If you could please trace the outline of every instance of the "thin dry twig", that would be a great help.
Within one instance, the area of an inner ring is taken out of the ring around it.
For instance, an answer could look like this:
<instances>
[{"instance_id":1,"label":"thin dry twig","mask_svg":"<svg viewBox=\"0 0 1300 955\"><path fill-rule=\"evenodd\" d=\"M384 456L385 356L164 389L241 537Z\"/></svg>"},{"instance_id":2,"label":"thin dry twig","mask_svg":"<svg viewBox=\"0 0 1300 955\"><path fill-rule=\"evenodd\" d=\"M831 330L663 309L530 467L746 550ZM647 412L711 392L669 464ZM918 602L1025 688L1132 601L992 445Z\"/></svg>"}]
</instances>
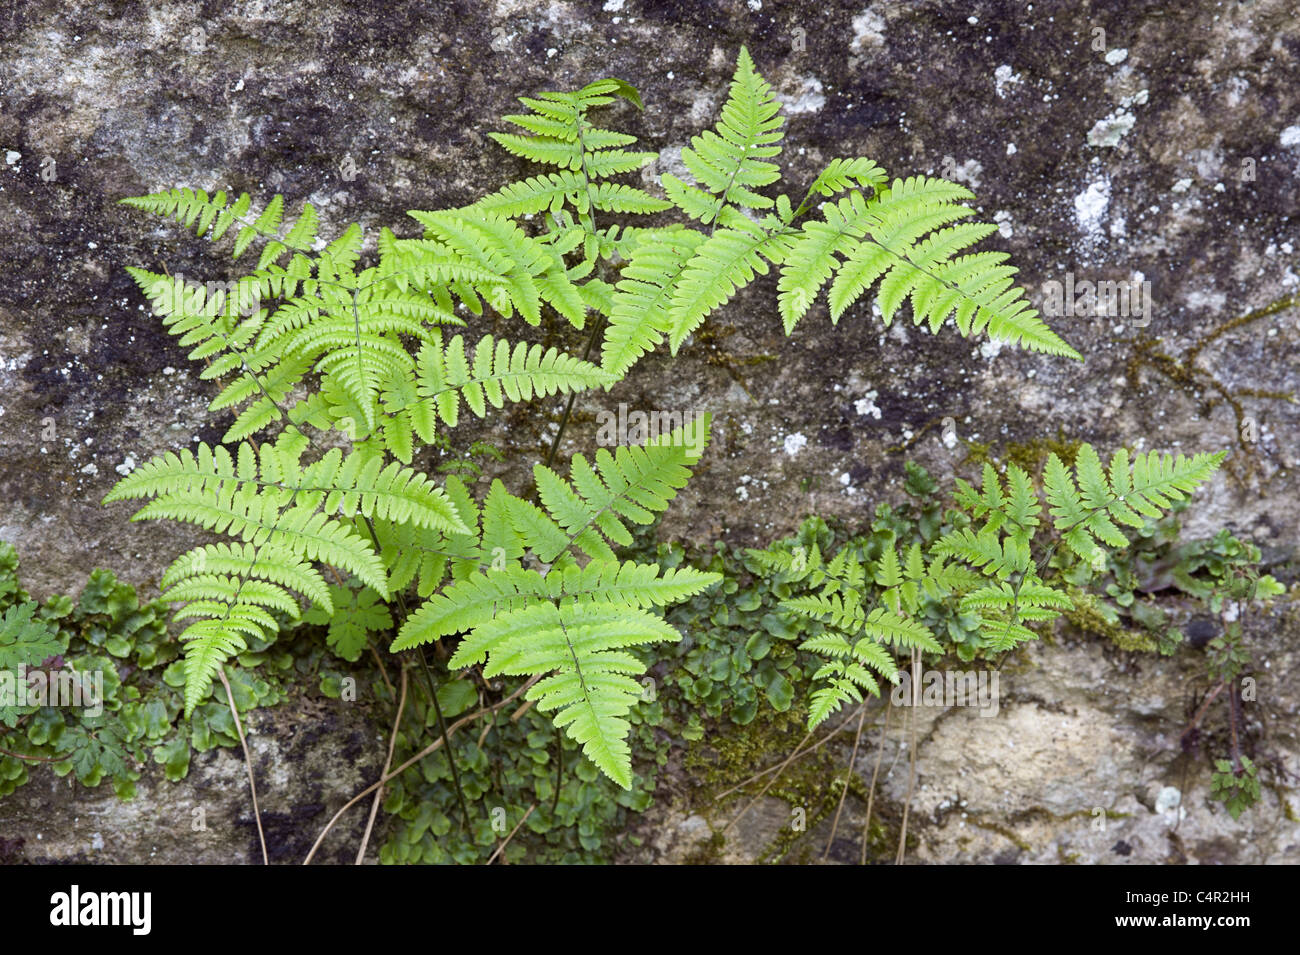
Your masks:
<instances>
[{"instance_id":1,"label":"thin dry twig","mask_svg":"<svg viewBox=\"0 0 1300 955\"><path fill-rule=\"evenodd\" d=\"M0 755L8 756L14 758L27 761L44 762L58 762L70 758L72 754L66 754L47 757L23 754L0 748Z\"/></svg>"},{"instance_id":2,"label":"thin dry twig","mask_svg":"<svg viewBox=\"0 0 1300 955\"><path fill-rule=\"evenodd\" d=\"M537 803L532 803L520 820L497 848L492 855L484 865L491 865L501 854L522 825L537 807Z\"/></svg>"},{"instance_id":3,"label":"thin dry twig","mask_svg":"<svg viewBox=\"0 0 1300 955\"><path fill-rule=\"evenodd\" d=\"M340 808L322 830L302 864L309 864L328 833L346 811L370 793L441 747L443 743L443 737L439 737L427 747L407 760L402 764L384 775L376 782L365 788ZM502 708L525 692L541 679L541 674L532 677L508 696L489 707L484 707L452 723L447 729L447 739L458 729L489 713Z\"/></svg>"},{"instance_id":4,"label":"thin dry twig","mask_svg":"<svg viewBox=\"0 0 1300 955\"><path fill-rule=\"evenodd\" d=\"M896 865L902 865L905 856L906 837L910 805L914 790L917 757L916 740L917 707L919 702L920 656L919 649L913 648L911 677L913 681L909 719L910 734L909 773L907 796L905 801L896 860Z\"/></svg>"},{"instance_id":5,"label":"thin dry twig","mask_svg":"<svg viewBox=\"0 0 1300 955\"><path fill-rule=\"evenodd\" d=\"M400 728L407 696L408 682L407 668L403 665L400 676L400 698L383 769L381 776L386 776L391 766L396 741ZM384 787L381 782L375 793L365 831L357 854L356 865L362 865L367 846L384 792Z\"/></svg>"},{"instance_id":6,"label":"thin dry twig","mask_svg":"<svg viewBox=\"0 0 1300 955\"><path fill-rule=\"evenodd\" d=\"M862 706L856 731L853 749L846 774L843 788L834 818L831 831L822 856L823 861L828 858L838 827L839 822L849 789L853 771L862 735L864 722L866 714L866 707Z\"/></svg>"},{"instance_id":7,"label":"thin dry twig","mask_svg":"<svg viewBox=\"0 0 1300 955\"><path fill-rule=\"evenodd\" d=\"M882 760L884 748L887 737L893 706L886 703L885 715L877 755L870 786L866 816L864 823L860 859L860 865L866 865L869 834L869 828L873 807L877 780Z\"/></svg>"},{"instance_id":8,"label":"thin dry twig","mask_svg":"<svg viewBox=\"0 0 1300 955\"><path fill-rule=\"evenodd\" d=\"M771 773L781 771L795 759L803 758L822 747L847 726L853 720L852 712L844 721L813 745L801 751L797 748L793 758L789 758L778 764L758 772L714 797L716 801L720 801L735 792Z\"/></svg>"},{"instance_id":9,"label":"thin dry twig","mask_svg":"<svg viewBox=\"0 0 1300 955\"><path fill-rule=\"evenodd\" d=\"M234 720L244 756L249 780L254 815L256 823L263 857L264 865L269 865L269 860L259 808L254 775L251 759L245 736L229 682L224 672L224 665L217 668L218 675L226 691L229 705Z\"/></svg>"}]
</instances>

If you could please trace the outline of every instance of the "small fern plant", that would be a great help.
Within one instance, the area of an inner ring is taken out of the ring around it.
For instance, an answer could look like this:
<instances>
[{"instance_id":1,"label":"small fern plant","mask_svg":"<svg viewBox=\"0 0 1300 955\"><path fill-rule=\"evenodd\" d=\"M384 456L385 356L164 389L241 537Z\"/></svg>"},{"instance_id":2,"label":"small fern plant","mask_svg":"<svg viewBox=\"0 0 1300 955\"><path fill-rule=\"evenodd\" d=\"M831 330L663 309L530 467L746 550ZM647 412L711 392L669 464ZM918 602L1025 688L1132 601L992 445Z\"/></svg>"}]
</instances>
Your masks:
<instances>
[{"instance_id":1,"label":"small fern plant","mask_svg":"<svg viewBox=\"0 0 1300 955\"><path fill-rule=\"evenodd\" d=\"M567 479L551 468L576 393L611 387L666 337L674 354L703 320L757 275L779 267L778 308L789 334L826 285L835 322L871 287L887 324L910 297L913 321L935 331L951 317L963 335L982 333L1052 355L1079 357L1029 307L1003 252L968 251L996 227L972 222L967 189L924 176L892 181L871 159L832 159L800 202L763 192L781 179L777 158L784 135L779 103L743 48L719 122L681 153L695 183L663 175L664 199L616 179L652 162L657 154L631 150L636 138L592 123L591 113L621 100L642 108L637 90L616 78L520 99L528 111L505 118L524 132L492 134L507 152L555 170L520 179L463 208L411 212L423 234L408 239L382 228L369 248L356 224L327 240L310 202L288 223L280 195L256 209L250 195L177 188L123 201L136 209L170 218L215 242L230 239L238 276L202 285L141 267L129 270L158 317L221 389L210 407L235 414L219 445L164 453L122 479L104 500L146 499L134 518L186 521L228 537L180 555L163 576L164 598L183 605L187 712L208 697L225 661L303 614L328 625L330 646L352 659L375 628L395 629L394 652L460 636L450 665L532 680L527 693L601 770L626 788L632 782L626 713L639 695L637 645L679 638L654 611L715 584L717 575L619 561L614 547L631 543L628 524L652 521L684 485L709 439L707 415L644 445L571 458ZM568 402L547 461L534 467L535 493L516 496L496 479L481 500L454 474L438 480L418 465L429 447L446 450L466 411L480 419L509 402L560 398ZM569 325L588 334L582 357L521 340L468 332L470 323L494 328L518 315L529 326ZM633 224L638 218L673 211L677 221L655 226ZM349 575L328 585L323 567ZM407 614L407 594L423 603Z\"/></svg>"},{"instance_id":2,"label":"small fern plant","mask_svg":"<svg viewBox=\"0 0 1300 955\"><path fill-rule=\"evenodd\" d=\"M810 731L847 703L862 702L864 693L879 697L882 679L896 685L900 680L896 651L941 655L955 648L968 661L978 653L1001 654L1039 636L1032 627L1050 623L1074 606L1069 584L1053 571L1058 547L1099 572L1107 567L1107 549L1123 549L1130 542L1120 525L1140 529L1163 516L1173 502L1185 499L1217 470L1227 453L1183 455L1115 452L1106 468L1090 444L1080 444L1072 468L1053 452L1037 482L1014 462L1007 465L1004 476L986 462L979 489L959 478L946 526L927 547L917 540L901 548L891 534L872 555L862 542L850 542L827 560L817 547L783 545L749 552L759 566L793 589L806 591L781 602L785 611L822 624L825 629L800 645L822 659L808 706ZM933 626L940 617L971 623L978 637L957 647Z\"/></svg>"}]
</instances>

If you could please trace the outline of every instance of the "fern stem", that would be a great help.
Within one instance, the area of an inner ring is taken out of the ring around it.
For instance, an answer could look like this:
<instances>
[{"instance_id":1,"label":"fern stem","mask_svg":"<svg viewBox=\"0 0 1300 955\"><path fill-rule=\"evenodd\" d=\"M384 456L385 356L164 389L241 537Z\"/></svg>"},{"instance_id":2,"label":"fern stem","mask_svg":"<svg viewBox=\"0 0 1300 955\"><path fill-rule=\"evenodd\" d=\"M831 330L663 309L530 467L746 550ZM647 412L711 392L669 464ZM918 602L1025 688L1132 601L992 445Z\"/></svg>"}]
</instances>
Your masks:
<instances>
[{"instance_id":1,"label":"fern stem","mask_svg":"<svg viewBox=\"0 0 1300 955\"><path fill-rule=\"evenodd\" d=\"M396 768L381 776L379 780L364 789L341 807L331 818L317 838L302 864L309 865L328 833L347 810L381 786L430 755L443 745L443 739L439 738L427 747L409 758ZM489 707L484 707L459 719L448 728L450 733L488 713L492 713L502 708L523 694L542 678L540 674L532 677L508 696Z\"/></svg>"},{"instance_id":2,"label":"fern stem","mask_svg":"<svg viewBox=\"0 0 1300 955\"><path fill-rule=\"evenodd\" d=\"M883 753L893 709L892 702L888 700L885 703L885 715L879 743L876 761L874 766L869 790L866 817L864 822L860 858L860 865L866 865L867 859L870 825L878 776L883 757Z\"/></svg>"},{"instance_id":3,"label":"fern stem","mask_svg":"<svg viewBox=\"0 0 1300 955\"><path fill-rule=\"evenodd\" d=\"M550 447L545 463L548 468L552 466L561 440L569 421L577 392L571 391L568 396L564 412L559 427ZM598 313L598 317L593 327L582 356L583 361L588 360L597 339L603 329L605 317L602 313Z\"/></svg>"},{"instance_id":4,"label":"fern stem","mask_svg":"<svg viewBox=\"0 0 1300 955\"><path fill-rule=\"evenodd\" d=\"M557 768L553 796L550 809L550 813L553 821L557 811L560 792L563 782L564 754L563 733L557 726L556 731L557 755Z\"/></svg>"},{"instance_id":5,"label":"fern stem","mask_svg":"<svg viewBox=\"0 0 1300 955\"><path fill-rule=\"evenodd\" d=\"M269 858L260 813L256 789L254 772L248 747L230 684L224 672L224 664L217 667L217 674L226 691L228 701L243 752L250 785L250 789L254 818L256 823L264 865L269 865Z\"/></svg>"},{"instance_id":6,"label":"fern stem","mask_svg":"<svg viewBox=\"0 0 1300 955\"><path fill-rule=\"evenodd\" d=\"M560 793L563 783L564 758L563 735L558 725L556 729L557 749L557 765L553 796L550 809L552 820L557 812ZM559 427L550 447L545 463L548 468L552 466L561 440L570 418L577 392L570 392ZM588 359L604 323L604 313L599 313L583 353L583 361ZM578 667L576 652L574 656L575 667ZM579 667L578 674L581 681L581 671ZM572 643L569 650L573 652Z\"/></svg>"},{"instance_id":7,"label":"fern stem","mask_svg":"<svg viewBox=\"0 0 1300 955\"><path fill-rule=\"evenodd\" d=\"M431 701L437 718L440 733L451 772L453 784L461 812L461 829L464 830L468 824L469 814L465 797L459 778L458 769L450 745L447 725L438 699L436 683L422 645L417 650L427 682Z\"/></svg>"},{"instance_id":8,"label":"fern stem","mask_svg":"<svg viewBox=\"0 0 1300 955\"><path fill-rule=\"evenodd\" d=\"M437 686L422 646L418 648L419 658L428 688L430 699L436 714L440 734L450 768L453 783L461 813L461 830L467 826L469 818L467 804L460 781L458 770L451 747L446 724L437 695ZM362 518L374 544L376 553L382 552L372 520L363 514ZM405 621L409 615L403 592L399 589L395 595L398 602L402 620Z\"/></svg>"},{"instance_id":9,"label":"fern stem","mask_svg":"<svg viewBox=\"0 0 1300 955\"><path fill-rule=\"evenodd\" d=\"M381 776L386 776L391 766L396 742L406 704L408 684L407 668L402 666L400 681L400 699ZM384 792L382 783L376 790L366 827L356 858L356 866L363 863L367 846Z\"/></svg>"}]
</instances>

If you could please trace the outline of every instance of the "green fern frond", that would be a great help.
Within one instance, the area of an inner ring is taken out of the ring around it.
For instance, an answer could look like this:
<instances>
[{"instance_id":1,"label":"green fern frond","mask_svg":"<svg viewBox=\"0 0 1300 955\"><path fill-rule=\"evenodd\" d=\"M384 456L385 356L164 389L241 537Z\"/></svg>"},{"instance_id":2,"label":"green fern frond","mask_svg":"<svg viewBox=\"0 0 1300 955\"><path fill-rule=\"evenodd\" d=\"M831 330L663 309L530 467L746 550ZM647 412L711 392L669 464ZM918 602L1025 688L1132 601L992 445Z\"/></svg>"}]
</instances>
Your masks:
<instances>
[{"instance_id":1,"label":"green fern frond","mask_svg":"<svg viewBox=\"0 0 1300 955\"><path fill-rule=\"evenodd\" d=\"M511 153L535 163L559 167L560 171L515 182L474 204L471 208L513 217L533 215L545 211L559 217L567 204L577 212L583 233L594 235L593 211L646 214L668 209L671 205L632 186L603 181L608 177L637 170L657 158L655 153L625 150L637 140L634 136L594 126L586 117L590 109L610 104L617 95L642 108L638 92L622 80L608 79L592 83L574 93L552 92L519 99L531 111L503 118L524 130L524 134L490 133L491 138ZM587 260L595 258L588 249Z\"/></svg>"},{"instance_id":2,"label":"green fern frond","mask_svg":"<svg viewBox=\"0 0 1300 955\"><path fill-rule=\"evenodd\" d=\"M251 610L243 605L234 605L223 617L195 620L184 629L179 638L186 648L183 666L185 681L185 712L188 717L208 696L218 671L225 661L247 649L246 635L261 639L275 630L274 620L269 626Z\"/></svg>"},{"instance_id":3,"label":"green fern frond","mask_svg":"<svg viewBox=\"0 0 1300 955\"><path fill-rule=\"evenodd\" d=\"M952 224L974 213L964 202L974 197L965 188L941 179L914 177L895 181L869 199L854 187L846 197L822 205L823 219L806 221L793 240L782 264L779 304L787 335L808 310L826 284L833 323L867 290L878 283L877 299L886 325L890 324L903 301L911 298L914 324L926 323L933 333L951 316L964 336L986 331L991 337L1054 355L1081 357L1044 324L1011 280L1017 270L1007 265L1005 253L957 254L996 231L995 225L978 223ZM834 171L833 181L844 181L842 170Z\"/></svg>"},{"instance_id":4,"label":"green fern frond","mask_svg":"<svg viewBox=\"0 0 1300 955\"><path fill-rule=\"evenodd\" d=\"M642 686L632 677L645 673L646 665L624 648L650 643L680 640L680 635L659 617L644 610L593 602L572 601L559 603L541 602L497 614L476 628L464 644L475 649L455 655L450 663L455 668L486 656L485 675L544 676L526 695L543 712L556 711L554 722L580 744L593 763L623 788L631 789L630 749L625 741L631 726L624 717L642 694Z\"/></svg>"},{"instance_id":5,"label":"green fern frond","mask_svg":"<svg viewBox=\"0 0 1300 955\"><path fill-rule=\"evenodd\" d=\"M293 225L281 233L281 223L284 201L281 195L276 194L255 219L248 218L252 205L251 197L245 192L232 204L224 190L210 195L203 189L174 188L167 191L119 200L123 204L174 220L186 228L193 228L195 235L217 241L234 225L240 225L234 246L233 258L238 259L258 237L268 241L257 267L263 270L276 262L286 250L309 251L316 240L317 215L310 203L305 204L302 212Z\"/></svg>"},{"instance_id":6,"label":"green fern frond","mask_svg":"<svg viewBox=\"0 0 1300 955\"><path fill-rule=\"evenodd\" d=\"M645 234L633 249L630 260L624 268L610 309L608 326L602 348L602 367L620 378L644 354L656 347L670 327L666 317L683 274L705 237L694 230L678 229Z\"/></svg>"},{"instance_id":7,"label":"green fern frond","mask_svg":"<svg viewBox=\"0 0 1300 955\"><path fill-rule=\"evenodd\" d=\"M581 299L565 270L543 243L523 231L509 218L470 207L464 210L433 212L414 211L409 214L424 225L427 239L437 243L426 250L449 256L470 269L494 277L495 284L481 290L495 309L508 318L516 308L530 325L540 324L542 301L549 303L578 327L582 327L582 316L573 314L573 302Z\"/></svg>"},{"instance_id":8,"label":"green fern frond","mask_svg":"<svg viewBox=\"0 0 1300 955\"><path fill-rule=\"evenodd\" d=\"M333 611L330 590L319 571L291 550L266 544L217 543L198 546L177 558L164 574L160 585L166 590L186 580L203 574L244 575L269 581L300 593L316 606L328 613Z\"/></svg>"},{"instance_id":9,"label":"green fern frond","mask_svg":"<svg viewBox=\"0 0 1300 955\"><path fill-rule=\"evenodd\" d=\"M436 334L433 340L423 345L416 360L419 400L426 403L449 428L457 425L461 400L479 419L485 416L488 403L500 409L506 399L517 402L559 394L567 394L612 384L616 377L590 363L559 352L554 347L543 351L542 345L519 342L512 347L506 340L494 340L491 335L484 336L474 348L472 360L466 356L464 338L458 334L443 346ZM432 442L433 433L421 433L422 440Z\"/></svg>"},{"instance_id":10,"label":"green fern frond","mask_svg":"<svg viewBox=\"0 0 1300 955\"><path fill-rule=\"evenodd\" d=\"M820 686L812 692L810 699L808 725L809 731L813 730L841 708L846 703L856 703L862 701L861 693L853 683L844 678L839 678L826 685ZM831 673L821 674L820 679L826 679Z\"/></svg>"},{"instance_id":11,"label":"green fern frond","mask_svg":"<svg viewBox=\"0 0 1300 955\"><path fill-rule=\"evenodd\" d=\"M1027 571L1032 563L1027 540L1015 537L1002 537L996 530L985 530L977 532L970 528L962 528L945 535L938 540L932 549L934 555L942 557L955 557L978 569L982 569L1001 578Z\"/></svg>"},{"instance_id":12,"label":"green fern frond","mask_svg":"<svg viewBox=\"0 0 1300 955\"><path fill-rule=\"evenodd\" d=\"M961 612L970 612L1018 607L1025 608L1048 608L1061 611L1073 609L1073 601L1066 593L1048 586L1037 580L1026 579L1018 588L1005 581L984 586L964 596L961 603Z\"/></svg>"},{"instance_id":13,"label":"green fern frond","mask_svg":"<svg viewBox=\"0 0 1300 955\"><path fill-rule=\"evenodd\" d=\"M674 286L666 322L671 353L675 355L683 342L700 324L708 314L728 301L739 289L753 280L756 274L767 274L769 262L778 266L788 250L783 235L772 233L763 227L742 219L732 228L719 229L698 245Z\"/></svg>"},{"instance_id":14,"label":"green fern frond","mask_svg":"<svg viewBox=\"0 0 1300 955\"><path fill-rule=\"evenodd\" d=\"M689 467L699 461L708 440L710 416L704 415L641 446L618 447L612 455L605 447L597 451L594 468L581 453L572 457L569 482L544 465L537 465L533 471L544 510L527 503L517 509L520 530L528 547L544 562L550 563L571 545L592 559L611 560L615 557L606 539L622 546L631 545L632 537L623 521L644 525L651 523L689 479Z\"/></svg>"},{"instance_id":15,"label":"green fern frond","mask_svg":"<svg viewBox=\"0 0 1300 955\"><path fill-rule=\"evenodd\" d=\"M1074 477L1056 454L1051 454L1044 471L1044 486L1054 525L1068 546L1083 559L1096 562L1101 552L1097 540L1114 547L1127 547L1128 539L1115 522L1139 528L1150 519L1159 519L1174 501L1184 499L1212 475L1226 457L1226 452L1196 454L1189 458L1182 454L1139 453L1131 462L1127 450L1122 449L1114 454L1107 474L1093 448L1085 442L1077 451Z\"/></svg>"},{"instance_id":16,"label":"green fern frond","mask_svg":"<svg viewBox=\"0 0 1300 955\"><path fill-rule=\"evenodd\" d=\"M834 158L817 177L809 188L809 197L816 195L828 198L848 189L863 188L877 190L888 182L887 174L875 161L859 157L851 159Z\"/></svg>"},{"instance_id":17,"label":"green fern frond","mask_svg":"<svg viewBox=\"0 0 1300 955\"><path fill-rule=\"evenodd\" d=\"M768 160L779 155L784 134L780 106L770 87L757 72L748 51L741 47L738 63L717 127L692 138L690 147L682 149L682 159L696 181L713 196L705 199L699 189L694 189L667 173L662 178L666 192L685 211L706 225L716 224L725 206L765 210L773 207L773 200L755 191L776 181L780 176L780 166Z\"/></svg>"}]
</instances>

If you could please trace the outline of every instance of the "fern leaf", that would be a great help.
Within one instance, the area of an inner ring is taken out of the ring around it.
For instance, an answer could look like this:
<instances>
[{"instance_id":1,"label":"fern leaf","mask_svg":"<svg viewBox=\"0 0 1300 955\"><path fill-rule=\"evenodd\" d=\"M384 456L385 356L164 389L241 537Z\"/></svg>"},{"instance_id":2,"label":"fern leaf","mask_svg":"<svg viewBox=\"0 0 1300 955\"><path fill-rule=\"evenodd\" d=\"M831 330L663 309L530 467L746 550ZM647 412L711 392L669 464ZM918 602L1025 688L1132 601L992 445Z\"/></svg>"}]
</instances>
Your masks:
<instances>
[{"instance_id":1,"label":"fern leaf","mask_svg":"<svg viewBox=\"0 0 1300 955\"><path fill-rule=\"evenodd\" d=\"M569 603L558 606L549 601L498 614L477 628L466 642L472 640L476 654L486 654L485 678L500 675L546 675L526 694L544 712L557 711L553 720L573 738L598 768L625 789L632 787L630 751L625 740L631 728L625 716L642 691L633 676L645 672L645 664L623 649L640 644L680 640L680 635L660 618L646 611L594 603ZM453 657L452 667L469 657Z\"/></svg>"},{"instance_id":2,"label":"fern leaf","mask_svg":"<svg viewBox=\"0 0 1300 955\"><path fill-rule=\"evenodd\" d=\"M780 175L780 166L767 160L779 155L784 134L779 104L770 87L757 72L748 51L742 46L729 93L716 128L692 138L690 147L682 150L682 160L698 182L715 196L711 210L699 218L707 225L715 223L725 205L754 209L770 209L774 201L754 191L777 180Z\"/></svg>"},{"instance_id":3,"label":"fern leaf","mask_svg":"<svg viewBox=\"0 0 1300 955\"><path fill-rule=\"evenodd\" d=\"M423 345L417 358L418 394L447 426L454 427L458 422L461 399L480 418L486 414L487 403L499 409L505 400L526 401L532 398L572 393L610 384L615 380L614 376L590 363L559 352L554 347L544 351L539 344L516 343L512 348L508 342L485 335L475 347L472 360L466 356L464 340L458 334L443 347L437 337ZM426 441L432 441L432 434L424 435Z\"/></svg>"},{"instance_id":4,"label":"fern leaf","mask_svg":"<svg viewBox=\"0 0 1300 955\"><path fill-rule=\"evenodd\" d=\"M705 236L693 230L675 229L644 234L633 250L631 259L623 270L611 308L602 348L602 368L621 378L641 356L659 344L667 327L664 315L674 298L678 282Z\"/></svg>"},{"instance_id":5,"label":"fern leaf","mask_svg":"<svg viewBox=\"0 0 1300 955\"><path fill-rule=\"evenodd\" d=\"M598 449L594 469L580 453L571 460L571 485L542 464L533 469L545 511L527 505L519 511L519 525L528 546L536 551L540 559L548 562L562 550L572 544L594 559L613 559L605 538L624 545L632 541L624 521L648 525L690 477L689 467L698 461L708 441L710 416L704 415L641 446L618 447L612 455L607 448Z\"/></svg>"},{"instance_id":6,"label":"fern leaf","mask_svg":"<svg viewBox=\"0 0 1300 955\"><path fill-rule=\"evenodd\" d=\"M671 352L675 355L685 338L697 328L707 314L724 304L742 287L754 279L755 274L767 274L769 261L779 265L785 250L784 239L755 224L748 224L742 228L720 229L699 245L676 284L667 319L667 328Z\"/></svg>"}]
</instances>

